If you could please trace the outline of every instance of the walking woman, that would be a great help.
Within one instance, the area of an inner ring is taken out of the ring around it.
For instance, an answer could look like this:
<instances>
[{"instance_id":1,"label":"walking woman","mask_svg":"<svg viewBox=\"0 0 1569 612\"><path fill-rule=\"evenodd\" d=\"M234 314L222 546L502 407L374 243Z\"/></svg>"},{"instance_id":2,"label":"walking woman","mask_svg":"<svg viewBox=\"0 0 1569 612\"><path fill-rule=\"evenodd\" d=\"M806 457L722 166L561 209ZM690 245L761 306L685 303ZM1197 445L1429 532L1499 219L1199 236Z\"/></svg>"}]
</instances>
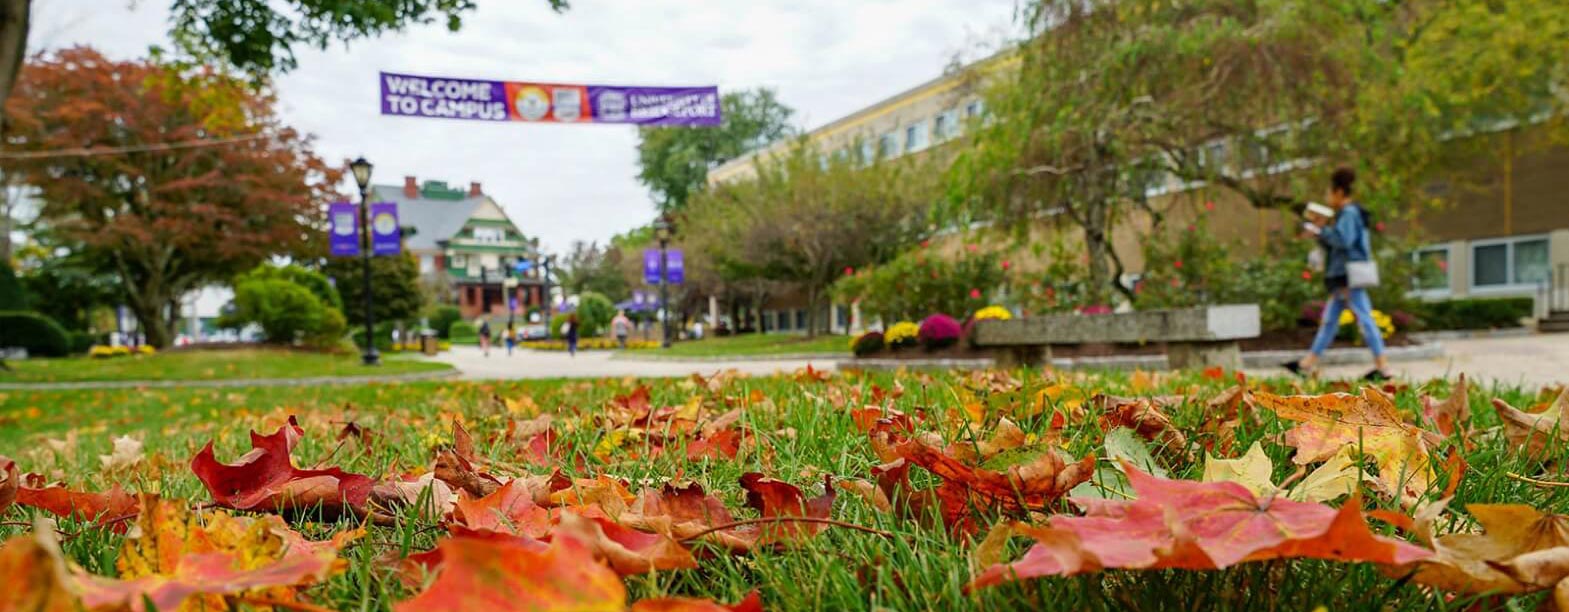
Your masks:
<instances>
[{"instance_id":1,"label":"walking woman","mask_svg":"<svg viewBox=\"0 0 1569 612\"><path fill-rule=\"evenodd\" d=\"M572 312L562 326L562 331L566 341L569 356L575 357L580 333L578 315Z\"/></svg>"},{"instance_id":2,"label":"walking woman","mask_svg":"<svg viewBox=\"0 0 1569 612\"><path fill-rule=\"evenodd\" d=\"M1342 311L1349 308L1355 316L1363 337L1375 360L1375 368L1364 376L1364 380L1377 381L1389 378L1387 359L1381 334L1372 316L1373 307L1366 289L1377 285L1377 269L1373 263L1366 213L1352 198L1356 176L1351 168L1339 168L1332 175L1326 202L1333 211L1333 217L1308 210L1308 222L1302 227L1307 234L1314 235L1326 254L1324 282L1329 294L1310 353L1299 360L1283 364L1285 368L1300 375L1315 368L1324 351L1329 347L1338 332Z\"/></svg>"}]
</instances>

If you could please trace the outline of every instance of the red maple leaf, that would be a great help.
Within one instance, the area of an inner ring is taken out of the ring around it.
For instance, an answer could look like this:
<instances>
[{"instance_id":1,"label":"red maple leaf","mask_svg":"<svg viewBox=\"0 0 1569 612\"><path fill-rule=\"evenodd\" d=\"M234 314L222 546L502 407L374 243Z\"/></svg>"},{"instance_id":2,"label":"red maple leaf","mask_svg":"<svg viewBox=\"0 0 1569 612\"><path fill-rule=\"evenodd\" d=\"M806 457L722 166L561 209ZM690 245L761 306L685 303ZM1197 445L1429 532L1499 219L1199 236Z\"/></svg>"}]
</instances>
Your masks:
<instances>
[{"instance_id":1,"label":"red maple leaf","mask_svg":"<svg viewBox=\"0 0 1569 612\"><path fill-rule=\"evenodd\" d=\"M209 442L191 461L192 470L203 483L219 506L237 509L280 512L318 509L329 516L347 512L361 516L367 511L366 503L376 482L371 478L334 468L307 470L294 467L289 453L304 431L291 415L288 423L270 436L251 432L252 449L233 464L220 463L214 458L213 443Z\"/></svg>"}]
</instances>

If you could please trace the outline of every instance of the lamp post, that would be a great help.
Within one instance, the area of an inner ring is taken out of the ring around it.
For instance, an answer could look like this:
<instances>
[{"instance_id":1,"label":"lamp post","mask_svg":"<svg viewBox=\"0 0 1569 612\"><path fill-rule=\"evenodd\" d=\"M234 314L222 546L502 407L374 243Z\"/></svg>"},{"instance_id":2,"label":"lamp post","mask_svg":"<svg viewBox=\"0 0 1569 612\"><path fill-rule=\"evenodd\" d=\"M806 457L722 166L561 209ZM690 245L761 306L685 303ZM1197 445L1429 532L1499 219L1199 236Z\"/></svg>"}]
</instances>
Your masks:
<instances>
[{"instance_id":1,"label":"lamp post","mask_svg":"<svg viewBox=\"0 0 1569 612\"><path fill-rule=\"evenodd\" d=\"M540 264L542 269L543 286L541 298L544 303L544 322L548 327L554 314L553 309L553 299L551 289L551 273L557 257L553 255L539 257Z\"/></svg>"},{"instance_id":2,"label":"lamp post","mask_svg":"<svg viewBox=\"0 0 1569 612\"><path fill-rule=\"evenodd\" d=\"M362 356L363 364L369 366L379 365L379 355L374 344L374 328L371 289L371 239L368 209L368 191L373 165L361 156L350 163L350 169L360 190L361 197L359 221L363 277L365 340L366 344Z\"/></svg>"},{"instance_id":3,"label":"lamp post","mask_svg":"<svg viewBox=\"0 0 1569 612\"><path fill-rule=\"evenodd\" d=\"M662 315L662 348L669 348L671 344L670 321L670 313L668 307L668 285L667 254L668 244L671 233L671 223L662 215L653 224L660 251L659 262L660 311Z\"/></svg>"}]
</instances>

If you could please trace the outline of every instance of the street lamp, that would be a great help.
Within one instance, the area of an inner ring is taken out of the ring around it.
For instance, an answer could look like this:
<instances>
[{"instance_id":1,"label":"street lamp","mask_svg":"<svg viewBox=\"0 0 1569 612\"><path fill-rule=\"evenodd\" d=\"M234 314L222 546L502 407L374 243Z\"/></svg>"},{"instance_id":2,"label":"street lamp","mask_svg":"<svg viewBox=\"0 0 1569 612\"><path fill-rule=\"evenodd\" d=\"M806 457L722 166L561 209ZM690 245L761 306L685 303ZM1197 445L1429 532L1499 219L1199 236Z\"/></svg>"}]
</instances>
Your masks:
<instances>
[{"instance_id":1,"label":"street lamp","mask_svg":"<svg viewBox=\"0 0 1569 612\"><path fill-rule=\"evenodd\" d=\"M360 214L361 248L363 280L365 333L366 344L362 356L363 364L369 366L379 365L379 355L374 344L373 319L371 289L371 239L368 209L368 193L373 165L362 156L349 163L350 169L361 193Z\"/></svg>"},{"instance_id":2,"label":"street lamp","mask_svg":"<svg viewBox=\"0 0 1569 612\"><path fill-rule=\"evenodd\" d=\"M662 315L662 349L671 347L670 313L668 307L668 284L667 255L668 243L671 235L672 227L666 217L661 216L655 220L653 227L660 247L659 266L660 307Z\"/></svg>"}]
</instances>

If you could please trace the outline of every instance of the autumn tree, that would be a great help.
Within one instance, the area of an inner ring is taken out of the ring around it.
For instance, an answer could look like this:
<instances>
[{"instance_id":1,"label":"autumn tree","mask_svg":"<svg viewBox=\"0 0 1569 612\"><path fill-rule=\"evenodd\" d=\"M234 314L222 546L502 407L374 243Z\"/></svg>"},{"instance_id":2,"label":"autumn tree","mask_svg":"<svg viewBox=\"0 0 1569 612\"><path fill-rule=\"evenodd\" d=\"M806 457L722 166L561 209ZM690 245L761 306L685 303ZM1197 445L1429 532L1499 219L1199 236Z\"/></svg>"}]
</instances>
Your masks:
<instances>
[{"instance_id":1,"label":"autumn tree","mask_svg":"<svg viewBox=\"0 0 1569 612\"><path fill-rule=\"evenodd\" d=\"M320 203L327 200L340 175L313 154L309 140L281 123L274 113L272 95L253 91L244 81L213 70L176 70L149 60L114 61L89 48L73 48L38 58L27 65L7 108L11 118L5 137L14 156L5 167L36 187L41 204L37 217L63 245L78 251L97 269L118 276L126 301L152 346L165 347L171 341L182 295L205 284L226 280L272 256L306 252L322 225ZM207 146L168 148L166 142L208 140Z\"/></svg>"},{"instance_id":2,"label":"autumn tree","mask_svg":"<svg viewBox=\"0 0 1569 612\"><path fill-rule=\"evenodd\" d=\"M828 296L828 288L847 269L886 261L912 245L925 230L936 187L931 157L916 156L867 164L844 157L826 158L805 143L798 143L781 157L758 162L756 179L722 185L693 198L680 223L695 245L697 255L713 259L709 264L733 281L760 280L781 283L805 293L809 306L808 333L825 331L827 322L818 315Z\"/></svg>"},{"instance_id":3,"label":"autumn tree","mask_svg":"<svg viewBox=\"0 0 1569 612\"><path fill-rule=\"evenodd\" d=\"M713 128L671 127L643 127L639 129L639 180L651 190L661 213L680 211L692 196L704 188L708 169L791 135L793 130L789 122L795 111L780 102L771 88L724 93L721 100L722 124Z\"/></svg>"},{"instance_id":4,"label":"autumn tree","mask_svg":"<svg viewBox=\"0 0 1569 612\"><path fill-rule=\"evenodd\" d=\"M615 300L625 299L629 294L628 283L621 270L621 252L609 245L602 246L595 242L575 241L559 263L560 267L558 278L559 284L567 294L580 294L586 292L596 292Z\"/></svg>"}]
</instances>

